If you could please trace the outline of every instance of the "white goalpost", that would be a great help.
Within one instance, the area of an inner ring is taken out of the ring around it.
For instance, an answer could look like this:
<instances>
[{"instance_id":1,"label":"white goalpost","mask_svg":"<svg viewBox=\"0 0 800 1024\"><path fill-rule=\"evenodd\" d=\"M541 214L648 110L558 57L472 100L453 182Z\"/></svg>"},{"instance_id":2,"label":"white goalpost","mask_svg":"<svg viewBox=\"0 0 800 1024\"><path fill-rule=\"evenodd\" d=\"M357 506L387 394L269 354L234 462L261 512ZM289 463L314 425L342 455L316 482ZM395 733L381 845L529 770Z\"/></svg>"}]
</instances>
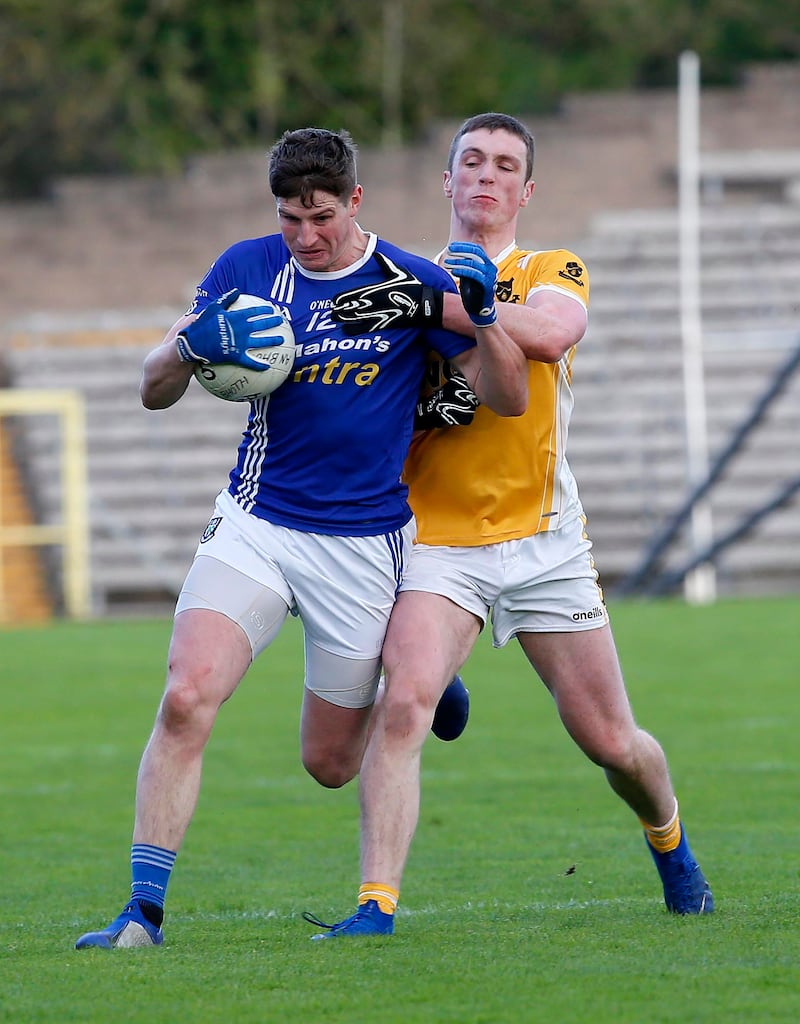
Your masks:
<instances>
[{"instance_id":1,"label":"white goalpost","mask_svg":"<svg viewBox=\"0 0 800 1024\"><path fill-rule=\"evenodd\" d=\"M685 51L679 57L678 121L679 211L679 287L687 462L687 482L690 492L707 478L709 465L703 349L701 299L699 122L700 100L699 60L695 52ZM686 576L683 595L691 603L710 603L716 599L716 574L712 563L703 563ZM694 504L690 520L691 555L708 550L713 542L713 524L710 501L705 497Z\"/></svg>"}]
</instances>

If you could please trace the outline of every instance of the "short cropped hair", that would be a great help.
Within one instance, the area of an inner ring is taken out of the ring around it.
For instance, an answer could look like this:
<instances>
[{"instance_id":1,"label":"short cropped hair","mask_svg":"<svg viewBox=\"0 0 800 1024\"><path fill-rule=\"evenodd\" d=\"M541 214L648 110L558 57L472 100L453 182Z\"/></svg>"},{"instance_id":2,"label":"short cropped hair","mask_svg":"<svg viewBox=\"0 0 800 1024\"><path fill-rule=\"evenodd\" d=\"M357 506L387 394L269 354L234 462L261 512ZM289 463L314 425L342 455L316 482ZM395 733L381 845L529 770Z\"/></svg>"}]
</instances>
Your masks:
<instances>
[{"instance_id":1,"label":"short cropped hair","mask_svg":"<svg viewBox=\"0 0 800 1024\"><path fill-rule=\"evenodd\" d=\"M488 112L476 115L465 120L453 138L448 155L448 170L452 173L456 154L461 139L465 134L482 129L492 132L496 130L504 130L522 139L526 148L526 181L532 179L535 147L533 135L522 122L510 115L494 112Z\"/></svg>"},{"instance_id":2,"label":"short cropped hair","mask_svg":"<svg viewBox=\"0 0 800 1024\"><path fill-rule=\"evenodd\" d=\"M356 146L346 130L335 132L324 129L310 127L285 132L269 152L269 182L272 193L276 198L292 199L299 198L304 206L311 207L314 193L319 190L332 194L341 200L349 199L357 185Z\"/></svg>"}]
</instances>

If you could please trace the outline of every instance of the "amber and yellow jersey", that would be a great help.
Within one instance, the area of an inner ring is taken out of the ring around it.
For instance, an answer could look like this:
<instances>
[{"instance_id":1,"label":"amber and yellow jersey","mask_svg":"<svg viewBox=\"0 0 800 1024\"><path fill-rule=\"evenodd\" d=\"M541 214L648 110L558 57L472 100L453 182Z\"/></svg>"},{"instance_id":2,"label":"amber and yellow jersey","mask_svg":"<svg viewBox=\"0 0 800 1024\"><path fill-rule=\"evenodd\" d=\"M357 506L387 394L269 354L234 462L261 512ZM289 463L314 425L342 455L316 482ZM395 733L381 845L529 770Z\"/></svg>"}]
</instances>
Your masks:
<instances>
[{"instance_id":1,"label":"amber and yellow jersey","mask_svg":"<svg viewBox=\"0 0 800 1024\"><path fill-rule=\"evenodd\" d=\"M577 488L565 454L569 423L572 409L571 370L575 345L556 364L528 361L529 399L527 410L521 417L500 417L484 406L479 407L470 426L429 430L415 438L405 464L404 478L409 487L409 501L417 519L417 542L433 545L477 546L521 538L557 528L583 514ZM538 290L549 289L568 294L587 307L589 290L588 274L582 260L567 250L525 251L512 244L494 260L498 268L496 295L501 302L523 303Z\"/></svg>"}]
</instances>

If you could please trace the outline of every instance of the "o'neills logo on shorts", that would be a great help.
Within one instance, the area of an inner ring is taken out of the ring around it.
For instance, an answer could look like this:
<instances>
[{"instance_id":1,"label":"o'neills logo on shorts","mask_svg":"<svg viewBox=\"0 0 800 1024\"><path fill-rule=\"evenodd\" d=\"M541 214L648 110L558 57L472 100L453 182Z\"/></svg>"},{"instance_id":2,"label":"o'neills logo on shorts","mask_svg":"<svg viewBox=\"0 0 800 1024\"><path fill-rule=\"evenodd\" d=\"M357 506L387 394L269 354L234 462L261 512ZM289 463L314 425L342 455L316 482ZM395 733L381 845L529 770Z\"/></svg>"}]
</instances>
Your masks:
<instances>
[{"instance_id":1,"label":"o'neills logo on shorts","mask_svg":"<svg viewBox=\"0 0 800 1024\"><path fill-rule=\"evenodd\" d=\"M212 517L208 523L200 539L200 543L205 543L213 537L223 517Z\"/></svg>"},{"instance_id":2,"label":"o'neills logo on shorts","mask_svg":"<svg viewBox=\"0 0 800 1024\"><path fill-rule=\"evenodd\" d=\"M583 621L605 618L605 609L601 606L594 606L590 611L575 612L572 616L573 621Z\"/></svg>"}]
</instances>

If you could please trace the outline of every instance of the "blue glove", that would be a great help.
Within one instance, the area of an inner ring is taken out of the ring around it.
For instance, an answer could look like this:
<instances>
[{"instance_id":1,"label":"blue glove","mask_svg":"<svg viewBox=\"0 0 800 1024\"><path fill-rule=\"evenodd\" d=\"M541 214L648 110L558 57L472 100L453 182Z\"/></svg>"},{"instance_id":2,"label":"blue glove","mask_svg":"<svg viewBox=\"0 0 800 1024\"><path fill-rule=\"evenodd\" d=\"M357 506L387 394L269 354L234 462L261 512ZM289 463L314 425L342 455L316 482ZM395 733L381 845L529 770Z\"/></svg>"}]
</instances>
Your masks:
<instances>
[{"instance_id":1,"label":"blue glove","mask_svg":"<svg viewBox=\"0 0 800 1024\"><path fill-rule=\"evenodd\" d=\"M265 300L264 305L235 310L229 308L240 295L239 289L232 289L204 309L197 319L182 330L176 337L178 354L182 361L202 364L229 363L253 369L264 370L264 364L252 358L248 353L247 349L276 346L282 344L283 338L279 333L271 337L267 332L283 324L283 318L273 305Z\"/></svg>"},{"instance_id":2,"label":"blue glove","mask_svg":"<svg viewBox=\"0 0 800 1024\"><path fill-rule=\"evenodd\" d=\"M459 281L462 303L472 322L478 327L488 327L495 323L497 318L495 306L495 284L497 276L497 268L481 247L475 244L463 242L451 242L444 260L445 266Z\"/></svg>"}]
</instances>

